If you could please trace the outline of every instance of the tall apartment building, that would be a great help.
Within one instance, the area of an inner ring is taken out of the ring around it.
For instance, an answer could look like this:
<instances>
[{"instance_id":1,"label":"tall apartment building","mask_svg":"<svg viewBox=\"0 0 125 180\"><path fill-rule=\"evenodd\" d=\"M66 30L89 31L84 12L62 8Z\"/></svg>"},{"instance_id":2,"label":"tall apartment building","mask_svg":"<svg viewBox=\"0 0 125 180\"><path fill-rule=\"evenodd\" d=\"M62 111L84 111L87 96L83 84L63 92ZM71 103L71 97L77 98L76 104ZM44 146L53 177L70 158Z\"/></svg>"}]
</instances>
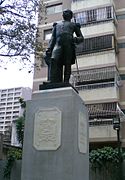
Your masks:
<instances>
[{"instance_id":1,"label":"tall apartment building","mask_svg":"<svg viewBox=\"0 0 125 180\"><path fill-rule=\"evenodd\" d=\"M81 29L83 33L85 39L83 43L76 47L78 65L79 67L79 74L75 65L72 66L72 74L74 85L78 90L80 95L84 100L89 112L89 123L90 127L89 129L90 147L96 146L107 145L111 144L115 146L117 142L117 134L113 127L113 119L120 118L120 126L121 124L120 136L123 148L125 145L125 131L124 115L121 113L125 111L125 52L125 0L50 0L46 1L44 0L46 7L46 18L41 18L42 12L39 12L38 25L38 31L37 42L42 43L43 47L46 47L51 36L51 32L53 23L62 20L62 11L67 8L71 9L74 13L76 21L81 24ZM35 69L33 87L33 91L38 90L39 88L39 84L46 80L47 72L47 67L43 61L41 70ZM40 63L41 53L43 53L39 51L36 56L36 63Z\"/></svg>"},{"instance_id":2,"label":"tall apartment building","mask_svg":"<svg viewBox=\"0 0 125 180\"><path fill-rule=\"evenodd\" d=\"M31 99L31 90L30 88L20 87L16 87L18 88L1 89L0 92L0 133L5 134L11 126L12 122L22 115L23 112L20 105L19 100L20 97L24 99L24 100L28 100Z\"/></svg>"}]
</instances>

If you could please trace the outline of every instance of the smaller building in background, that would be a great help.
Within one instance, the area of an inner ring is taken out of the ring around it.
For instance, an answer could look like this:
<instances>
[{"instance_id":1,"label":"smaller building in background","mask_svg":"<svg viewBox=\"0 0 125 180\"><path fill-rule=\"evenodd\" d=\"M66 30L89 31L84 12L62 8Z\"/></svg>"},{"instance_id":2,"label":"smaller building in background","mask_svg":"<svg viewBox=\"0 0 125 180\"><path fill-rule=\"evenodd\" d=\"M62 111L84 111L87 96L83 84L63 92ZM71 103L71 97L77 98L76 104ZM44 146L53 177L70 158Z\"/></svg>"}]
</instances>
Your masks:
<instances>
[{"instance_id":1,"label":"smaller building in background","mask_svg":"<svg viewBox=\"0 0 125 180\"><path fill-rule=\"evenodd\" d=\"M26 101L31 99L31 95L32 91L31 88L27 87L14 87L16 88L2 89L0 91L0 133L5 135L6 137L5 141L6 140L10 138L6 138L9 137L11 138L11 144L14 145L14 142L16 137L13 136L15 136L15 132L13 135L12 125L12 124L18 117L22 116L23 112L23 108L22 110L19 100L19 98L23 98ZM11 131L12 133L10 133Z\"/></svg>"}]
</instances>

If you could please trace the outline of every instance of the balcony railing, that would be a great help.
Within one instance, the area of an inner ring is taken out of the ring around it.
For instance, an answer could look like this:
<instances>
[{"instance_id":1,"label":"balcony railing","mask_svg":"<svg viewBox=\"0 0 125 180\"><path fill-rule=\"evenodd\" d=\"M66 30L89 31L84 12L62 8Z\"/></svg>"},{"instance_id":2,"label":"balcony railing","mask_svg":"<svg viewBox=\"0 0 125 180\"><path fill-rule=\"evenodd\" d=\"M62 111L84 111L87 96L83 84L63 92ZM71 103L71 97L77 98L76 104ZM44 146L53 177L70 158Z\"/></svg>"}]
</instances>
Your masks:
<instances>
[{"instance_id":1,"label":"balcony railing","mask_svg":"<svg viewBox=\"0 0 125 180\"><path fill-rule=\"evenodd\" d=\"M76 86L76 88L79 92L80 97L84 100L86 104L96 103L103 102L113 102L111 101L115 102L119 100L119 89L116 83L117 82L107 82L103 83L97 83L85 85Z\"/></svg>"},{"instance_id":2,"label":"balcony railing","mask_svg":"<svg viewBox=\"0 0 125 180\"><path fill-rule=\"evenodd\" d=\"M84 85L76 86L75 88L79 91L95 89L104 88L112 87L116 86L116 83L114 82L110 82L106 83L99 83Z\"/></svg>"},{"instance_id":3,"label":"balcony railing","mask_svg":"<svg viewBox=\"0 0 125 180\"><path fill-rule=\"evenodd\" d=\"M92 104L86 105L87 107L89 116L90 122L93 121L91 122L96 121L101 121L107 119L108 119L108 120L117 116L118 115L117 106L117 102L114 102L110 103L106 103Z\"/></svg>"},{"instance_id":4,"label":"balcony railing","mask_svg":"<svg viewBox=\"0 0 125 180\"><path fill-rule=\"evenodd\" d=\"M89 125L92 126L97 126L108 125L112 125L113 123L113 118L117 117L118 115L119 117L118 103L116 102L109 102L111 103L106 103L90 104L86 105L88 110L89 118Z\"/></svg>"},{"instance_id":5,"label":"balcony railing","mask_svg":"<svg viewBox=\"0 0 125 180\"><path fill-rule=\"evenodd\" d=\"M113 120L111 119L104 119L106 120L102 119L96 119L94 120L90 120L89 122L89 126L97 126L108 125L112 125L113 124Z\"/></svg>"},{"instance_id":6,"label":"balcony railing","mask_svg":"<svg viewBox=\"0 0 125 180\"><path fill-rule=\"evenodd\" d=\"M111 66L109 67L98 68L83 70L79 70L79 72L75 71L72 71L73 81L76 85L83 85L95 83L104 82L108 82L115 81L119 78L119 74L116 68L117 67Z\"/></svg>"},{"instance_id":7,"label":"balcony railing","mask_svg":"<svg viewBox=\"0 0 125 180\"><path fill-rule=\"evenodd\" d=\"M115 49L115 40L114 35L106 35L104 36L94 37L83 40L85 41L79 45L76 46L76 54L79 55L83 55L93 53L104 51L108 50Z\"/></svg>"},{"instance_id":8,"label":"balcony railing","mask_svg":"<svg viewBox=\"0 0 125 180\"><path fill-rule=\"evenodd\" d=\"M93 23L97 23L106 21L113 20L115 17L114 7L112 6L106 6L108 7L104 7L95 9L88 10L81 12L75 13L74 15L76 22L81 24L82 26L87 25Z\"/></svg>"}]
</instances>

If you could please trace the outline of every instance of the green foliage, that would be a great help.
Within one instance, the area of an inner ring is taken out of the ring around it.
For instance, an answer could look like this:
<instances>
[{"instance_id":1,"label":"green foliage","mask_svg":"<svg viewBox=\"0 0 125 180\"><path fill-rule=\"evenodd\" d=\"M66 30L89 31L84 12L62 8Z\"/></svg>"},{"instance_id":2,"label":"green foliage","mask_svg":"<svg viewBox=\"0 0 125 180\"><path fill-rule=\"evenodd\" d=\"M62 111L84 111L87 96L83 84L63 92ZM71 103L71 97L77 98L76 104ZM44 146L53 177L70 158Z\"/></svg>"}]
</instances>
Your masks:
<instances>
[{"instance_id":1,"label":"green foliage","mask_svg":"<svg viewBox=\"0 0 125 180\"><path fill-rule=\"evenodd\" d=\"M4 178L10 179L11 170L15 161L15 160L19 160L22 159L22 149L9 148L11 149L8 151L7 157L7 161L4 171Z\"/></svg>"},{"instance_id":2,"label":"green foliage","mask_svg":"<svg viewBox=\"0 0 125 180\"><path fill-rule=\"evenodd\" d=\"M19 101L21 105L21 108L26 108L26 103L23 98L22 99L20 96Z\"/></svg>"},{"instance_id":3,"label":"green foliage","mask_svg":"<svg viewBox=\"0 0 125 180\"><path fill-rule=\"evenodd\" d=\"M23 113L23 117L25 117L26 109L26 101L23 101L25 100L21 97L19 98L19 102L21 106L21 108L25 111Z\"/></svg>"},{"instance_id":4,"label":"green foliage","mask_svg":"<svg viewBox=\"0 0 125 180\"><path fill-rule=\"evenodd\" d=\"M27 59L29 55L28 54L32 52L34 48L35 44L35 33L36 29L35 20L36 13L38 10L38 1L36 0L28 0L30 1L24 0L19 0L21 1L16 0L10 1L6 0L2 0L0 3L1 26L0 33L1 44L0 45L0 56L11 56L9 57L17 56L21 56L24 58L22 59ZM6 48L6 52L5 50Z\"/></svg>"},{"instance_id":5,"label":"green foliage","mask_svg":"<svg viewBox=\"0 0 125 180\"><path fill-rule=\"evenodd\" d=\"M106 167L104 168L108 167L105 165L109 164L115 167L117 167L119 162L119 158L118 149L114 149L111 147L105 147L101 149L93 150L91 151L90 154L89 158L91 166L93 169L98 168L100 169ZM123 157L124 159L125 155L124 157L125 154L121 152L122 159Z\"/></svg>"},{"instance_id":6,"label":"green foliage","mask_svg":"<svg viewBox=\"0 0 125 180\"><path fill-rule=\"evenodd\" d=\"M90 153L89 160L90 158L90 167L92 170L93 174L95 177L95 179L106 180L106 179L113 180L123 180L122 163L125 158L125 154L122 150L119 155L118 149L114 149L111 147L105 147L100 149L94 150L93 149Z\"/></svg>"},{"instance_id":7,"label":"green foliage","mask_svg":"<svg viewBox=\"0 0 125 180\"><path fill-rule=\"evenodd\" d=\"M23 98L20 98L19 101L21 105L21 108L25 110L24 111L23 116L19 117L16 121L16 126L17 138L19 142L19 144L20 142L22 146L23 144L24 130L25 115L26 103Z\"/></svg>"},{"instance_id":8,"label":"green foliage","mask_svg":"<svg viewBox=\"0 0 125 180\"><path fill-rule=\"evenodd\" d=\"M16 122L16 126L17 138L19 142L19 144L20 142L22 146L23 144L24 130L24 125L25 117L23 116L21 117L19 117Z\"/></svg>"},{"instance_id":9,"label":"green foliage","mask_svg":"<svg viewBox=\"0 0 125 180\"><path fill-rule=\"evenodd\" d=\"M7 161L4 171L4 177L10 179L11 170L16 159L17 160L23 159L22 158L22 149L12 148L10 148L7 155ZM22 108L24 109L24 113L23 116L19 117L16 121L16 126L17 138L19 142L23 146L24 129L25 113L26 103L23 98L20 98L19 101L21 105L21 109Z\"/></svg>"}]
</instances>

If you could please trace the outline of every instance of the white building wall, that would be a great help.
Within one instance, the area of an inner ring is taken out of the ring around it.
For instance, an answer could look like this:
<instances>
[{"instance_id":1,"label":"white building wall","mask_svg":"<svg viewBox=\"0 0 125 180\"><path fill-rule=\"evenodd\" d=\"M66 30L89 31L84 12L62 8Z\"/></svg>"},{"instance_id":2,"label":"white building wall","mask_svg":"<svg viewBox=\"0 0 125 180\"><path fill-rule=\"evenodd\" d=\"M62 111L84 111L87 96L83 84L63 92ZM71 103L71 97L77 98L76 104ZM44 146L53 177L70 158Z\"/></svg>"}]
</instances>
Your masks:
<instances>
[{"instance_id":1,"label":"white building wall","mask_svg":"<svg viewBox=\"0 0 125 180\"><path fill-rule=\"evenodd\" d=\"M114 50L110 50L112 51L106 51L98 53L89 54L89 55L78 56L77 59L78 65L80 70L81 69L89 69L95 67L97 68L98 67L111 66L116 65L117 67L118 63L117 57ZM76 69L76 65L75 63L72 67L72 70L75 70Z\"/></svg>"},{"instance_id":2,"label":"white building wall","mask_svg":"<svg viewBox=\"0 0 125 180\"><path fill-rule=\"evenodd\" d=\"M118 89L117 87L108 87L106 88L93 89L87 90L80 90L79 93L80 97L84 100L86 104L100 103L103 102L103 103L106 102L114 102L119 100L119 96Z\"/></svg>"},{"instance_id":3,"label":"white building wall","mask_svg":"<svg viewBox=\"0 0 125 180\"><path fill-rule=\"evenodd\" d=\"M88 9L96 7L107 6L105 5L110 5L114 4L113 1L114 0L84 0L80 1L72 2L71 6L71 10L74 11L78 11L79 10L80 12L81 8L83 10L84 9Z\"/></svg>"},{"instance_id":4,"label":"white building wall","mask_svg":"<svg viewBox=\"0 0 125 180\"><path fill-rule=\"evenodd\" d=\"M83 34L84 38L88 38L95 37L103 35L114 34L116 34L116 29L113 22L106 22L104 23L98 24L90 26L85 27L87 26L81 28L81 30Z\"/></svg>"},{"instance_id":5,"label":"white building wall","mask_svg":"<svg viewBox=\"0 0 125 180\"><path fill-rule=\"evenodd\" d=\"M117 132L114 130L112 125L107 125L103 126L97 126L89 127L89 136L90 142L96 142L94 141L98 142L98 141L100 142L108 140L109 141L115 141L113 140L117 141Z\"/></svg>"}]
</instances>

